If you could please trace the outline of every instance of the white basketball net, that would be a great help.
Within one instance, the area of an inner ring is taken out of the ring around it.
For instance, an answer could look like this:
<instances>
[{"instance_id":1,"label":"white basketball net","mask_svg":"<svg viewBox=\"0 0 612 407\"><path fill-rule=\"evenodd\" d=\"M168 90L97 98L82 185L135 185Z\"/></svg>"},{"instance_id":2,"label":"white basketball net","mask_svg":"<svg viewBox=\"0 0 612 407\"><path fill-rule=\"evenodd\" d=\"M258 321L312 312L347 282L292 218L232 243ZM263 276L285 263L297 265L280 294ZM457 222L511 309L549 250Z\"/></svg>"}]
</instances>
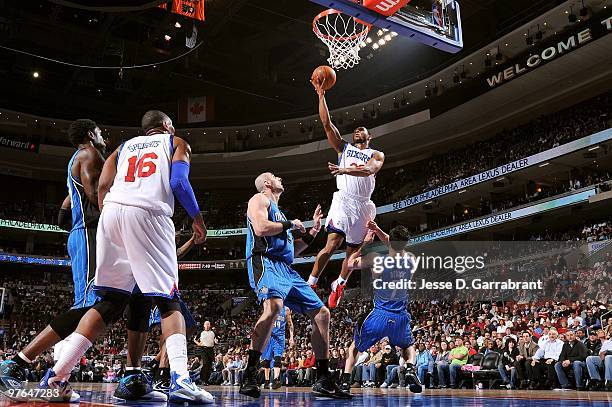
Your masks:
<instances>
[{"instance_id":1,"label":"white basketball net","mask_svg":"<svg viewBox=\"0 0 612 407\"><path fill-rule=\"evenodd\" d=\"M341 68L346 69L353 67L360 62L359 52L361 48L360 44L365 41L369 31L370 26L359 20L349 15L344 14L336 10L330 9L318 15L313 21L313 31L324 44L328 47L330 54L327 62L335 69Z\"/></svg>"}]
</instances>

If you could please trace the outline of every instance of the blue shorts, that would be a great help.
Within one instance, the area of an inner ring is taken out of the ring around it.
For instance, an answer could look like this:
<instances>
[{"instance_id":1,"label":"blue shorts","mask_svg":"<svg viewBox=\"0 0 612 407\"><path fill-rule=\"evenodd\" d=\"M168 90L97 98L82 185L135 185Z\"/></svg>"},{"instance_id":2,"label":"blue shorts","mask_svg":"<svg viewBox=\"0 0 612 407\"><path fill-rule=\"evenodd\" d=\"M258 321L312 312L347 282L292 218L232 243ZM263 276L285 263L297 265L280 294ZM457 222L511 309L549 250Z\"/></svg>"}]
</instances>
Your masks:
<instances>
[{"instance_id":1,"label":"blue shorts","mask_svg":"<svg viewBox=\"0 0 612 407\"><path fill-rule=\"evenodd\" d=\"M324 304L314 291L302 277L286 263L258 255L254 255L247 261L250 284L257 295L259 302L272 298L281 298L286 306L293 311L303 314L322 308Z\"/></svg>"},{"instance_id":2,"label":"blue shorts","mask_svg":"<svg viewBox=\"0 0 612 407\"><path fill-rule=\"evenodd\" d=\"M192 328L196 325L196 322L183 300L179 298L180 308L185 320L186 328L188 330ZM150 331L154 326L161 324L161 315L159 310L157 306L156 306L151 309L151 314L149 320L149 327Z\"/></svg>"},{"instance_id":3,"label":"blue shorts","mask_svg":"<svg viewBox=\"0 0 612 407\"><path fill-rule=\"evenodd\" d=\"M93 289L96 267L96 228L78 228L71 231L69 235L67 247L70 258L73 278L75 299L73 304L72 309L78 309L93 306L98 298Z\"/></svg>"},{"instance_id":4,"label":"blue shorts","mask_svg":"<svg viewBox=\"0 0 612 407\"><path fill-rule=\"evenodd\" d=\"M261 359L270 361L274 359L274 357L280 357L283 355L285 347L285 335L279 337L272 335L269 340L265 349L262 353Z\"/></svg>"},{"instance_id":5,"label":"blue shorts","mask_svg":"<svg viewBox=\"0 0 612 407\"><path fill-rule=\"evenodd\" d=\"M374 308L363 320L358 322L355 327L354 338L356 348L359 352L363 352L382 339L388 337L391 345L406 348L414 344L414 341L411 330L411 319L408 312L395 313Z\"/></svg>"}]
</instances>

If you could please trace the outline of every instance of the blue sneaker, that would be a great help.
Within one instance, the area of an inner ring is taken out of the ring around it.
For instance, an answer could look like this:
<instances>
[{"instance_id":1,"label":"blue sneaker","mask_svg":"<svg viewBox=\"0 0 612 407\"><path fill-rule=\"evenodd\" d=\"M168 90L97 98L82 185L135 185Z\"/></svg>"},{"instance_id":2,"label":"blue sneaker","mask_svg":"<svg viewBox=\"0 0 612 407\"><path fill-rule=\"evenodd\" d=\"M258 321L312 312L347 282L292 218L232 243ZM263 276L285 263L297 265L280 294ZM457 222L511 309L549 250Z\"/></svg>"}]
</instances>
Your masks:
<instances>
[{"instance_id":1,"label":"blue sneaker","mask_svg":"<svg viewBox=\"0 0 612 407\"><path fill-rule=\"evenodd\" d=\"M136 373L125 375L120 381L114 393L113 397L117 399L129 401L139 401L162 402L166 402L168 398L164 393L154 390L152 386L152 381L148 375L143 372Z\"/></svg>"},{"instance_id":2,"label":"blue sneaker","mask_svg":"<svg viewBox=\"0 0 612 407\"><path fill-rule=\"evenodd\" d=\"M23 381L25 380L25 370L15 362L12 360L4 360L0 365L0 391L5 391L11 389L13 390L18 389L24 389Z\"/></svg>"},{"instance_id":3,"label":"blue sneaker","mask_svg":"<svg viewBox=\"0 0 612 407\"><path fill-rule=\"evenodd\" d=\"M41 399L51 402L61 402L78 403L80 400L80 396L77 392L73 391L68 381L49 381L57 375L53 372L52 368L49 368L44 376L39 383L38 388L42 390L58 390L56 391L40 394Z\"/></svg>"},{"instance_id":4,"label":"blue sneaker","mask_svg":"<svg viewBox=\"0 0 612 407\"><path fill-rule=\"evenodd\" d=\"M171 372L171 382L169 392L169 402L172 403L195 405L214 403L214 398L211 394L195 385L191 380L189 374L187 374L180 376L174 372Z\"/></svg>"}]
</instances>

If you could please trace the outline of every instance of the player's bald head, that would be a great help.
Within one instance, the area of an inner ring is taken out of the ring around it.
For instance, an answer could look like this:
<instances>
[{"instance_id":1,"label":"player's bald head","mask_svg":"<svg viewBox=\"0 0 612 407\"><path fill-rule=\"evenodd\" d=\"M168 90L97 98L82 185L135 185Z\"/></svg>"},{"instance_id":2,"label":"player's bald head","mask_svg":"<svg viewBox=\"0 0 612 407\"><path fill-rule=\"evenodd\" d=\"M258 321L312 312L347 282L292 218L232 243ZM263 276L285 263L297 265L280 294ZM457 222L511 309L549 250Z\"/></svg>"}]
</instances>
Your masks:
<instances>
[{"instance_id":1,"label":"player's bald head","mask_svg":"<svg viewBox=\"0 0 612 407\"><path fill-rule=\"evenodd\" d=\"M148 110L143 116L141 122L141 127L145 133L152 129L164 127L164 124L168 125L172 125L172 121L168 115L161 111L157 110Z\"/></svg>"},{"instance_id":2,"label":"player's bald head","mask_svg":"<svg viewBox=\"0 0 612 407\"><path fill-rule=\"evenodd\" d=\"M267 172L260 174L255 180L255 186L258 192L263 192L265 189L265 184L267 181L269 182L273 180L274 176L271 172Z\"/></svg>"}]
</instances>

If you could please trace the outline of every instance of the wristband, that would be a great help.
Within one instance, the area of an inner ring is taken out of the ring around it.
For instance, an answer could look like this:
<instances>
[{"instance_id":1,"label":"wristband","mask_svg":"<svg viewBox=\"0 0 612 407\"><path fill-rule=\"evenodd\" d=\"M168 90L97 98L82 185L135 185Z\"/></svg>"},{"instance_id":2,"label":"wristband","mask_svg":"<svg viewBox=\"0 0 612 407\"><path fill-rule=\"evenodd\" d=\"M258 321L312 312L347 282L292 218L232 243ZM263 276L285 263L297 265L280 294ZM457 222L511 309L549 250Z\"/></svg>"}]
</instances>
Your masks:
<instances>
[{"instance_id":1,"label":"wristband","mask_svg":"<svg viewBox=\"0 0 612 407\"><path fill-rule=\"evenodd\" d=\"M293 228L293 222L287 220L279 222L281 223L283 227L283 231L285 231Z\"/></svg>"}]
</instances>

